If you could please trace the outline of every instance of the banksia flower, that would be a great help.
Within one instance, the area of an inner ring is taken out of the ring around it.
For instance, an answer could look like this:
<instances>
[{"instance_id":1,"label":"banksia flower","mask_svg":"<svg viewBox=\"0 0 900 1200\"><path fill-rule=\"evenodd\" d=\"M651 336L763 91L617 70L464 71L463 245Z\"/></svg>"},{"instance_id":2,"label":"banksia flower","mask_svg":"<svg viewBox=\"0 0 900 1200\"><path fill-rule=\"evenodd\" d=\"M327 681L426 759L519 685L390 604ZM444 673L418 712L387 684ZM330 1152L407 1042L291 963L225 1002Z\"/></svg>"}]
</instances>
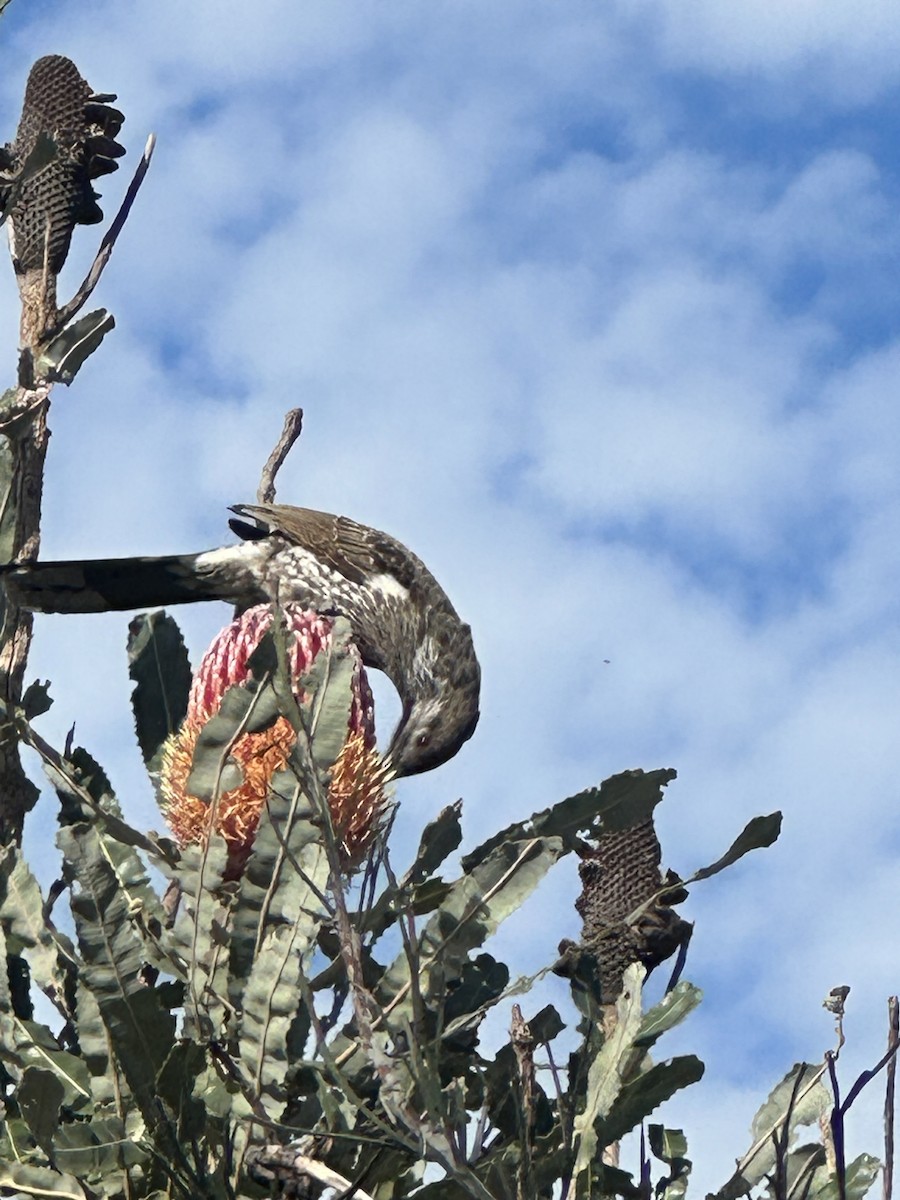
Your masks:
<instances>
[{"instance_id":1,"label":"banksia flower","mask_svg":"<svg viewBox=\"0 0 900 1200\"><path fill-rule=\"evenodd\" d=\"M295 730L283 714L268 728L239 735L228 754L241 773L241 783L221 792L213 806L186 792L198 736L207 722L216 714L226 691L250 677L249 659L272 624L272 609L261 604L242 613L215 637L194 676L185 721L164 747L160 787L166 821L181 844L204 841L213 826L228 842L234 874L239 874L250 851L273 775L286 766L296 740ZM346 740L330 775L329 802L332 823L345 866L353 866L362 859L378 828L385 802L382 763L375 747L373 700L358 650L351 644L348 650L355 659L352 699ZM321 652L329 650L333 621L312 612L289 608L284 611L288 627L290 675L298 703L304 701L299 682Z\"/></svg>"},{"instance_id":2,"label":"banksia flower","mask_svg":"<svg viewBox=\"0 0 900 1200\"><path fill-rule=\"evenodd\" d=\"M122 113L108 104L116 96L95 94L71 60L57 54L38 59L29 74L21 117L15 140L0 152L0 167L10 181L19 172L42 134L50 136L56 144L56 155L49 164L23 183L10 213L13 260L17 274L42 273L46 265L51 277L59 273L66 259L75 224L92 224L103 220L92 181L117 169L116 159L126 152L115 139L124 119ZM0 198L10 190L0 182Z\"/></svg>"}]
</instances>

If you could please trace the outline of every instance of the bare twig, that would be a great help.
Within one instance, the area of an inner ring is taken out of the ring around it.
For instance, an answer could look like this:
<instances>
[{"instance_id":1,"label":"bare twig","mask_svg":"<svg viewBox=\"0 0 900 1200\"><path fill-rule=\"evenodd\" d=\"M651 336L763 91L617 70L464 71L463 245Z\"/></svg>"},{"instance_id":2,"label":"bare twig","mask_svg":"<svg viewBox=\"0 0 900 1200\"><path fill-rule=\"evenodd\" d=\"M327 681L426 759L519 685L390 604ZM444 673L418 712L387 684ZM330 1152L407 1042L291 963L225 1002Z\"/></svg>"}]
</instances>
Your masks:
<instances>
[{"instance_id":1,"label":"bare twig","mask_svg":"<svg viewBox=\"0 0 900 1200\"><path fill-rule=\"evenodd\" d=\"M149 168L156 142L155 134L151 134L148 138L145 148L117 214L103 238L88 274L71 300L57 311L53 328L43 340L49 340L63 329L66 324L78 313L90 297L98 283L129 214L132 206Z\"/></svg>"},{"instance_id":2,"label":"bare twig","mask_svg":"<svg viewBox=\"0 0 900 1200\"><path fill-rule=\"evenodd\" d=\"M842 1112L846 1113L864 1087L887 1065L895 1059L899 1046L895 1042L879 1060L874 1067L861 1073L851 1088L842 1106Z\"/></svg>"},{"instance_id":3,"label":"bare twig","mask_svg":"<svg viewBox=\"0 0 900 1200\"><path fill-rule=\"evenodd\" d=\"M892 1189L894 1154L895 1092L896 1056L897 1047L900 1042L900 1003L897 996L891 996L888 1001L889 1028L888 1037L888 1051L892 1056L887 1066L887 1076L884 1115L884 1131L885 1149L883 1173L883 1200L892 1200Z\"/></svg>"},{"instance_id":4,"label":"bare twig","mask_svg":"<svg viewBox=\"0 0 900 1200\"><path fill-rule=\"evenodd\" d=\"M825 1058L834 1100L834 1104L830 1122L834 1151L835 1175L837 1180L839 1200L846 1200L846 1183L844 1129L844 1108L841 1103L839 1084L836 1071L837 1054L831 1051L826 1051ZM843 1033L841 1029L841 1045L843 1045Z\"/></svg>"},{"instance_id":5,"label":"bare twig","mask_svg":"<svg viewBox=\"0 0 900 1200\"><path fill-rule=\"evenodd\" d=\"M295 407L286 413L282 432L273 450L263 468L257 493L257 499L259 504L270 504L274 502L276 494L275 479L288 454L302 431L303 410Z\"/></svg>"}]
</instances>

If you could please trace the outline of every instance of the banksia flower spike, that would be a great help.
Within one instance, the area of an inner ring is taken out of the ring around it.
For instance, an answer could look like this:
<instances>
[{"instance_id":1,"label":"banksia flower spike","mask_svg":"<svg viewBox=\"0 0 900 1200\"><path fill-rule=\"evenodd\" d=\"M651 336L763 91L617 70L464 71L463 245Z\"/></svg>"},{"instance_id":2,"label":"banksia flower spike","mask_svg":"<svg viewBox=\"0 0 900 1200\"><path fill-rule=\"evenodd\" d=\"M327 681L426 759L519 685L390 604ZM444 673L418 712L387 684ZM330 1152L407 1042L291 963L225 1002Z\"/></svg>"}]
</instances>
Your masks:
<instances>
[{"instance_id":1,"label":"banksia flower spike","mask_svg":"<svg viewBox=\"0 0 900 1200\"><path fill-rule=\"evenodd\" d=\"M272 624L272 607L261 605L246 610L216 636L203 658L193 680L187 714L179 731L170 737L164 748L160 785L162 804L167 822L181 845L204 841L213 826L228 843L234 874L239 874L249 854L273 775L285 767L296 742L295 730L284 715L264 729L239 735L230 749L229 756L240 772L241 783L221 792L213 806L186 792L198 738L205 724L215 716L228 689L249 679L249 659ZM354 657L353 693L346 740L330 775L329 802L332 825L346 868L359 864L376 834L385 804L383 767L375 746L373 699L357 648L351 645L348 650ZM300 681L320 654L329 650L333 621L312 612L289 607L284 611L288 627L290 671L297 702L303 703Z\"/></svg>"}]
</instances>

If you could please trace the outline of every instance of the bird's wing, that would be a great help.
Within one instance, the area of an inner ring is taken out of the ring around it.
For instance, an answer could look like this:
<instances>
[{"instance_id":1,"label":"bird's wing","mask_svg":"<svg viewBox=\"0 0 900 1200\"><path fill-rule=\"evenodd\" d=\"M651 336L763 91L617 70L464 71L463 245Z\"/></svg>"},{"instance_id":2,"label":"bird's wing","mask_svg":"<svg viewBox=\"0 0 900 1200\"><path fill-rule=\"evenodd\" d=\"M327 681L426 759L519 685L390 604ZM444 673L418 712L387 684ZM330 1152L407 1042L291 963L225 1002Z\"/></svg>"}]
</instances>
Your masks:
<instances>
[{"instance_id":1,"label":"bird's wing","mask_svg":"<svg viewBox=\"0 0 900 1200\"><path fill-rule=\"evenodd\" d=\"M420 560L393 538L345 517L287 505L236 505L230 510L257 523L252 527L240 521L231 521L230 525L239 536L250 539L279 534L306 549L352 582L362 585L374 575L389 573L404 587L410 588L428 572Z\"/></svg>"}]
</instances>

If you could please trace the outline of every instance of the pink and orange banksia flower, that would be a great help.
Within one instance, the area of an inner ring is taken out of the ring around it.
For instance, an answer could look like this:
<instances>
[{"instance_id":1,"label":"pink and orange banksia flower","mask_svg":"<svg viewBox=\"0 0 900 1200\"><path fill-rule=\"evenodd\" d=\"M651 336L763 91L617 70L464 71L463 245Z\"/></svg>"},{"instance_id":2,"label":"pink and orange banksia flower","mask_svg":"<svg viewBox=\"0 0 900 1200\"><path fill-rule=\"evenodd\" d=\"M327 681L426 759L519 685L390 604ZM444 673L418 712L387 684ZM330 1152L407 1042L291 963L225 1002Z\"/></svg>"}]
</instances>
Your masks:
<instances>
[{"instance_id":1,"label":"pink and orange banksia flower","mask_svg":"<svg viewBox=\"0 0 900 1200\"><path fill-rule=\"evenodd\" d=\"M297 734L283 714L268 728L239 735L228 753L241 772L241 783L219 794L213 806L187 793L197 739L205 724L215 716L228 689L249 679L249 659L272 624L272 607L261 604L242 613L216 636L203 658L193 680L185 720L164 746L160 784L163 812L179 844L203 843L213 827L228 843L232 874L239 874L250 852L272 777L287 765ZM385 803L382 761L375 747L374 709L371 691L358 651L351 643L347 652L354 656L351 706L346 740L331 772L328 798L332 824L345 867L360 863L378 830ZM321 653L329 651L333 621L316 613L288 608L284 611L289 642L289 660L292 688L299 704L305 700L299 683Z\"/></svg>"}]
</instances>

